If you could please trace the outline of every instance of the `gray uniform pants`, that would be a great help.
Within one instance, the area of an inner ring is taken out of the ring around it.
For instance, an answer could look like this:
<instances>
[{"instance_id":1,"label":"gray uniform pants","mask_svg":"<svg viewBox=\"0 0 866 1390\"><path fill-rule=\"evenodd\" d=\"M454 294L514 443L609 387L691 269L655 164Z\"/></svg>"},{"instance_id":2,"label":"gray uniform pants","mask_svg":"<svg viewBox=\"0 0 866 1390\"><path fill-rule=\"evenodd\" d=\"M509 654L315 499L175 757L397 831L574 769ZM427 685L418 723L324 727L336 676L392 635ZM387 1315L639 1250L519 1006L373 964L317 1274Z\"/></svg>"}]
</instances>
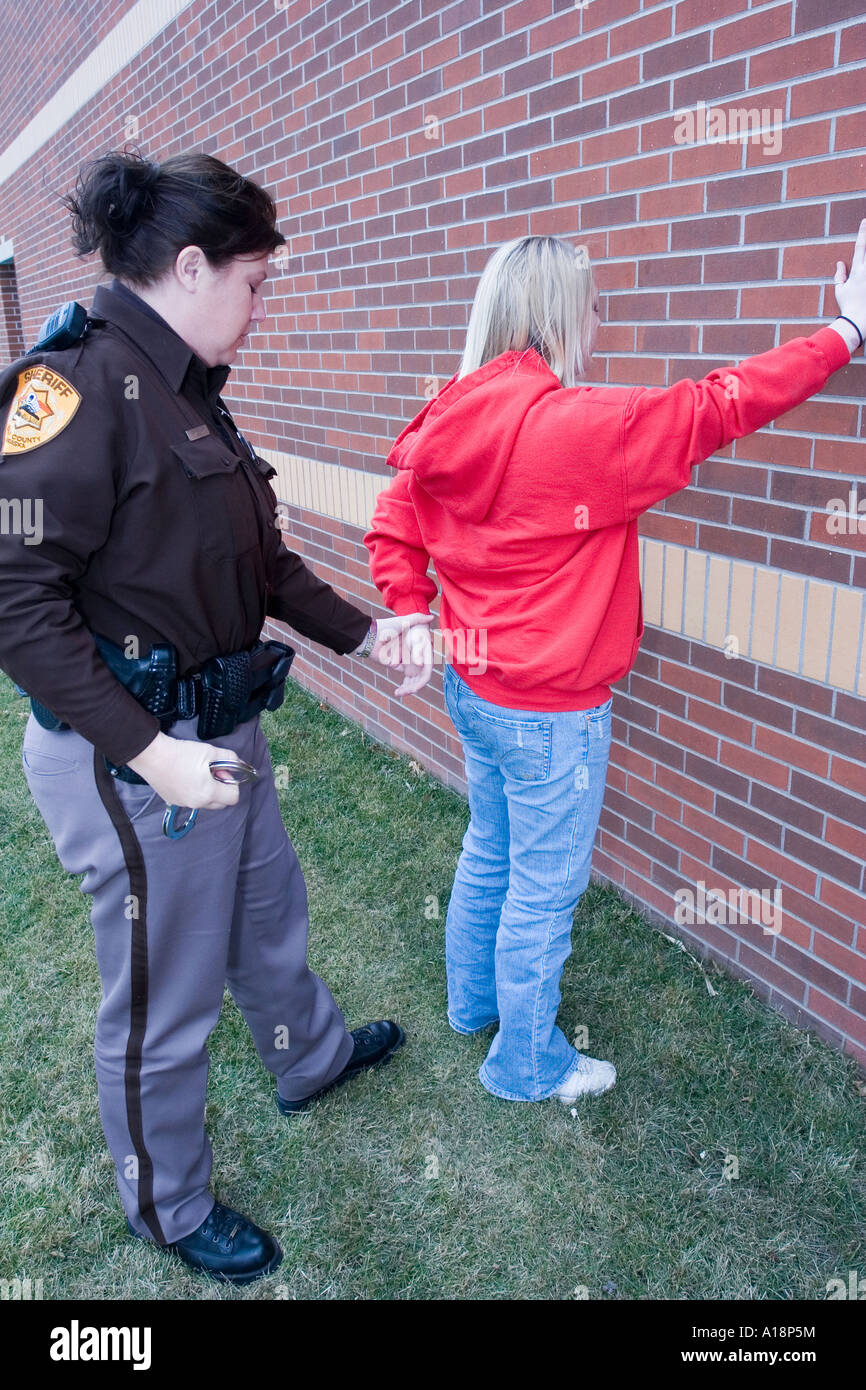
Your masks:
<instances>
[{"instance_id":1,"label":"gray uniform pants","mask_svg":"<svg viewBox=\"0 0 866 1390\"><path fill-rule=\"evenodd\" d=\"M256 718L216 741L259 769L261 778L241 785L238 805L218 811L199 810L197 822L187 836L173 842L161 833L165 805L148 785L128 784L110 776L92 745L73 731L46 731L30 716L22 754L27 783L68 873L83 874L82 891L92 896L91 916L103 993L96 1021L95 1062L102 1125L114 1160L122 1204L135 1230L163 1245L191 1233L209 1214L215 1200L208 1189L213 1154L203 1126L209 1060L205 1041L219 1018L225 984L242 1012L264 1064L278 1079L278 1091L286 1099L301 1099L334 1078L352 1055L353 1041L326 985L307 966L308 903L301 868L282 823L267 745ZM195 719L173 725L171 737L196 738Z\"/></svg>"}]
</instances>

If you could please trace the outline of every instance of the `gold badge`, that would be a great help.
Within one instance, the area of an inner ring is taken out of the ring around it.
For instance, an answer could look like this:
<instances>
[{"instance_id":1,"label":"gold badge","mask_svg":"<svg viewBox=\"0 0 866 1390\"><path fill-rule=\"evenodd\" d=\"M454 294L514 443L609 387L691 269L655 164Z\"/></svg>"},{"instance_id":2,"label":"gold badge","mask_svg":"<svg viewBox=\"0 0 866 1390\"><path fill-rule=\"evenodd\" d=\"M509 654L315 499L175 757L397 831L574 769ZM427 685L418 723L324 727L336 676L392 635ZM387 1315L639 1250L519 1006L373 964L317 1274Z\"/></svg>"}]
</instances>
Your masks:
<instances>
[{"instance_id":1,"label":"gold badge","mask_svg":"<svg viewBox=\"0 0 866 1390\"><path fill-rule=\"evenodd\" d=\"M36 364L19 373L17 385L6 422L0 453L9 454L26 452L54 438L69 422L77 410L81 397L78 391L63 377L44 364Z\"/></svg>"}]
</instances>

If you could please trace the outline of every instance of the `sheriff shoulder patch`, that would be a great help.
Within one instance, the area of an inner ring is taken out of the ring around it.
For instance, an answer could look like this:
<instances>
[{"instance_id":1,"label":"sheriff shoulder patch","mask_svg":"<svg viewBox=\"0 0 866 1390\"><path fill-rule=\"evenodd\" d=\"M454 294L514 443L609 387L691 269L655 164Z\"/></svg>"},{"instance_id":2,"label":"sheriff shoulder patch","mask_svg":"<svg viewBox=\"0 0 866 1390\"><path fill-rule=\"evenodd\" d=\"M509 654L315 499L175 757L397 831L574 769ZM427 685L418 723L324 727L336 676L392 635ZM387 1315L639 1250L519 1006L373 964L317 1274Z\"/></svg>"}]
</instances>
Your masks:
<instances>
[{"instance_id":1,"label":"sheriff shoulder patch","mask_svg":"<svg viewBox=\"0 0 866 1390\"><path fill-rule=\"evenodd\" d=\"M44 364L35 364L19 373L16 389L10 406L0 447L0 454L13 454L26 452L56 437L73 417L81 400L80 393L63 377Z\"/></svg>"}]
</instances>

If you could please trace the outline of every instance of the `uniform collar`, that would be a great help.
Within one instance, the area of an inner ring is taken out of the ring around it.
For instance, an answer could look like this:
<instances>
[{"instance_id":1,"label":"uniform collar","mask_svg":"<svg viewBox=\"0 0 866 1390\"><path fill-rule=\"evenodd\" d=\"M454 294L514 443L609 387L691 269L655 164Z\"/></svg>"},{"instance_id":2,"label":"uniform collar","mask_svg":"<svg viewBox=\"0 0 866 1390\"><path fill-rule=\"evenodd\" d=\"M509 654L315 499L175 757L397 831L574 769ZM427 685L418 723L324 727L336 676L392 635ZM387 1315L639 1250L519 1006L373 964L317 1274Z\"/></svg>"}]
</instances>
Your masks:
<instances>
[{"instance_id":1,"label":"uniform collar","mask_svg":"<svg viewBox=\"0 0 866 1390\"><path fill-rule=\"evenodd\" d=\"M153 362L175 392L179 393L188 374L197 391L210 401L219 395L231 371L230 365L208 366L181 336L149 304L116 277L109 285L100 284L95 289L91 312L93 317L106 319L126 332Z\"/></svg>"}]
</instances>

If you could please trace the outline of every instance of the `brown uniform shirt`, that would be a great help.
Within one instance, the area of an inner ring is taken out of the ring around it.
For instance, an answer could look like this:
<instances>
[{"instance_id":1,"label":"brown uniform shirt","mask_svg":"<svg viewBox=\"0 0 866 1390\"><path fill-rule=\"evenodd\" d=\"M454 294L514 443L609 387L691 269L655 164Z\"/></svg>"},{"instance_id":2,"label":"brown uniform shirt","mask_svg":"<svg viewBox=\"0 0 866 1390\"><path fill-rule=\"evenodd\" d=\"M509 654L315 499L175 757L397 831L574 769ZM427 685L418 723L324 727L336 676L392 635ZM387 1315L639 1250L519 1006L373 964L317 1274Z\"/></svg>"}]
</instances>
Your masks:
<instances>
[{"instance_id":1,"label":"brown uniform shirt","mask_svg":"<svg viewBox=\"0 0 866 1390\"><path fill-rule=\"evenodd\" d=\"M179 674L187 675L211 657L253 645L268 614L342 655L360 646L372 619L339 595L284 545L275 521L277 499L267 479L275 472L265 460L251 457L233 426L220 413L220 396L231 367L209 367L142 298L117 281L96 288L88 332L73 347L24 357L0 373L0 668L114 762L124 763L148 746L160 723L131 696L101 661L91 633L101 634L141 656L159 641L177 648Z\"/></svg>"}]
</instances>

